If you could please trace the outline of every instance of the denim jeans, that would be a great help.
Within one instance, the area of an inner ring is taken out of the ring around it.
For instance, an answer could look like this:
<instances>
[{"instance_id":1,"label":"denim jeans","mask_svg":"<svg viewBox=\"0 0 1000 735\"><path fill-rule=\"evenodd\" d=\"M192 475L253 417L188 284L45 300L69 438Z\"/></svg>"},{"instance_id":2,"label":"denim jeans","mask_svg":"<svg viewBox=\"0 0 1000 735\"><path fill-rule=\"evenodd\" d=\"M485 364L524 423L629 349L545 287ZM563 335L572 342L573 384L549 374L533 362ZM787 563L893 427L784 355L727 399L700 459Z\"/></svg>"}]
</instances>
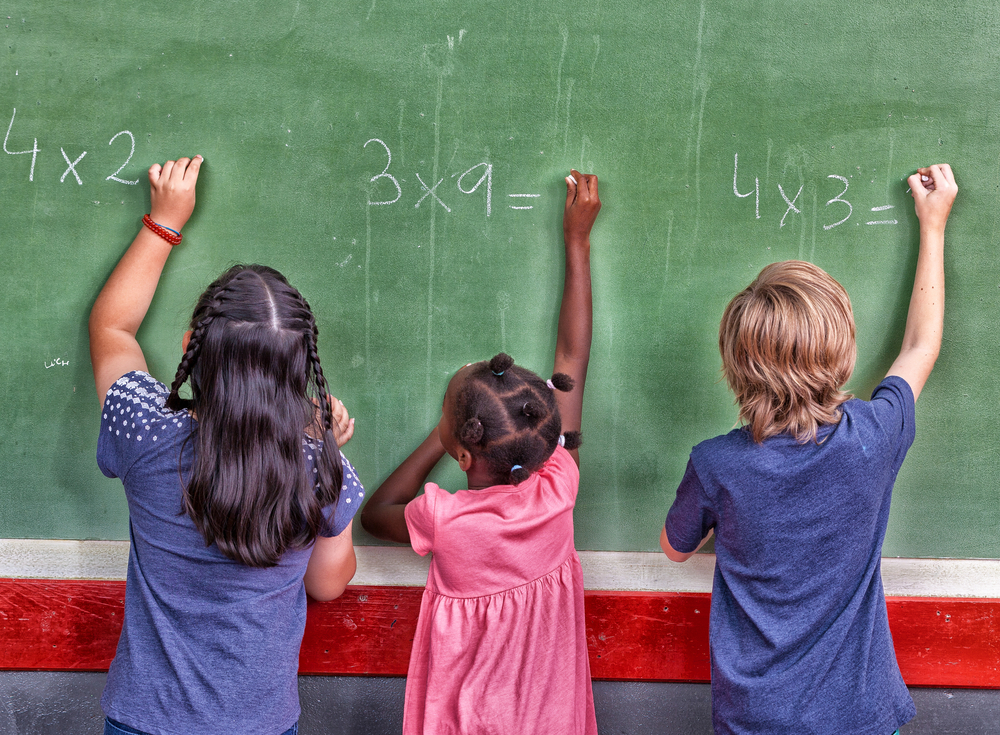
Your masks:
<instances>
[{"instance_id":1,"label":"denim jeans","mask_svg":"<svg viewBox=\"0 0 1000 735\"><path fill-rule=\"evenodd\" d=\"M130 727L106 717L105 724L104 735L148 735L148 734ZM297 722L291 728L281 735L297 735Z\"/></svg>"}]
</instances>

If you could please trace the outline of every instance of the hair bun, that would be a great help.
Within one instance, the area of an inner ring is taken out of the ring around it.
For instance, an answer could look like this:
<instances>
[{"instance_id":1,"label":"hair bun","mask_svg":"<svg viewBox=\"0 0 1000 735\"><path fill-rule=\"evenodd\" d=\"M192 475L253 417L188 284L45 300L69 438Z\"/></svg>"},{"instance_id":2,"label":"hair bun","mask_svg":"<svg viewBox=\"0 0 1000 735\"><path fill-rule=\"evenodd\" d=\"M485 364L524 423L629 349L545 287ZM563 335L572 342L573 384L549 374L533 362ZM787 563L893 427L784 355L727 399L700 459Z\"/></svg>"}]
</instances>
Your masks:
<instances>
[{"instance_id":1,"label":"hair bun","mask_svg":"<svg viewBox=\"0 0 1000 735\"><path fill-rule=\"evenodd\" d=\"M564 373L554 373L551 378L551 382L556 389L562 392L569 392L574 388L575 382L572 377Z\"/></svg>"},{"instance_id":2,"label":"hair bun","mask_svg":"<svg viewBox=\"0 0 1000 735\"><path fill-rule=\"evenodd\" d=\"M530 401L525 402L522 408L522 414L528 417L536 417L544 415L545 411L537 402L529 400Z\"/></svg>"},{"instance_id":3,"label":"hair bun","mask_svg":"<svg viewBox=\"0 0 1000 735\"><path fill-rule=\"evenodd\" d=\"M463 444L470 446L479 444L483 437L484 433L484 427L480 420L476 417L472 417L464 423L459 432L459 438Z\"/></svg>"},{"instance_id":4,"label":"hair bun","mask_svg":"<svg viewBox=\"0 0 1000 735\"><path fill-rule=\"evenodd\" d=\"M530 477L531 471L517 464L514 469L511 470L510 475L512 480L511 484L516 485Z\"/></svg>"},{"instance_id":5,"label":"hair bun","mask_svg":"<svg viewBox=\"0 0 1000 735\"><path fill-rule=\"evenodd\" d=\"M494 356L489 363L489 367L493 374L499 377L508 369L514 365L514 361L512 357L505 353L501 352Z\"/></svg>"},{"instance_id":6,"label":"hair bun","mask_svg":"<svg viewBox=\"0 0 1000 735\"><path fill-rule=\"evenodd\" d=\"M566 450L570 450L577 449L582 443L582 435L578 430L564 433L564 440L563 445Z\"/></svg>"}]
</instances>

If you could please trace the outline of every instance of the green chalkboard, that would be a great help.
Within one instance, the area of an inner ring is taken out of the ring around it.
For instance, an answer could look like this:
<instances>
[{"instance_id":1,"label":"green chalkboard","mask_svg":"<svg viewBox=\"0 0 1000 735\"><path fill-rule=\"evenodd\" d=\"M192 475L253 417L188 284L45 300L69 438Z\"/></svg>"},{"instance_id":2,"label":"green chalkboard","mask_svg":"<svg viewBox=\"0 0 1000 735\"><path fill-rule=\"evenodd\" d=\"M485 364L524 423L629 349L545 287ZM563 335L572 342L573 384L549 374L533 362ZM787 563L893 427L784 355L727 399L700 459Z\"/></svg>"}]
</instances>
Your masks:
<instances>
[{"instance_id":1,"label":"green chalkboard","mask_svg":"<svg viewBox=\"0 0 1000 735\"><path fill-rule=\"evenodd\" d=\"M854 297L860 358L849 388L866 398L898 351L916 256L917 228L904 178L920 164L950 161L962 187L948 230L948 307L942 355L918 406L918 438L897 480L886 555L1000 558L997 347L1000 283L996 262L1000 173L1000 8L989 0L918 6L908 2L593 2L344 0L46 3L13 0L0 17L0 133L2 352L0 356L0 537L126 538L127 512L119 484L100 475L94 460L99 414L88 359L86 320L91 303L148 209L147 166L185 153L205 155L198 208L169 264L140 338L156 377L172 379L189 310L205 284L232 261L260 261L282 269L312 302L321 326L321 355L335 392L357 418L357 437L347 449L368 486L375 487L435 423L447 378L459 365L506 350L527 367L550 370L560 284L563 177L571 166L599 174L605 206L594 234L595 337L585 410L582 487L576 515L580 549L652 550L692 444L733 427L736 414L720 374L715 331L724 306L768 261L810 259L833 273ZM464 480L455 467L441 467L437 479L453 488Z\"/></svg>"}]
</instances>

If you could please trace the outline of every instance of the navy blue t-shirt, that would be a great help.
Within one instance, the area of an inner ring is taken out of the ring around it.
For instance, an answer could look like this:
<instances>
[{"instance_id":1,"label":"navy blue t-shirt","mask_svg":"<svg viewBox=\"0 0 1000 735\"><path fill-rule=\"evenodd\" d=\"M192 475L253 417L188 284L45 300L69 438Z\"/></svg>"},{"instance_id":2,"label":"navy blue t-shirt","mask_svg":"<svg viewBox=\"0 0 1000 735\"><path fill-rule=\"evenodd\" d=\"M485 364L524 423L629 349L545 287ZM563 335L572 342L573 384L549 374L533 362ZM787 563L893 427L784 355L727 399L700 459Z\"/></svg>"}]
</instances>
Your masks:
<instances>
[{"instance_id":1,"label":"navy blue t-shirt","mask_svg":"<svg viewBox=\"0 0 1000 735\"><path fill-rule=\"evenodd\" d=\"M168 388L144 372L132 372L119 379L108 392L104 405L97 458L103 474L123 480L129 511L130 543L123 629L101 701L106 716L152 735L196 735L202 733L239 733L243 735L276 735L289 729L299 718L297 679L298 657L306 619L306 596L303 579L312 548L286 552L274 568L251 568L223 556L215 545L207 546L188 515L183 514L181 476L190 476L194 442L185 443L194 422L187 411L172 412L164 407ZM343 483L337 505L326 509L325 536L340 535L360 507L365 493L351 464L342 455ZM318 446L304 436L303 450L309 469Z\"/></svg>"},{"instance_id":2,"label":"navy blue t-shirt","mask_svg":"<svg viewBox=\"0 0 1000 735\"><path fill-rule=\"evenodd\" d=\"M915 708L898 669L891 640L880 573L880 561L894 481L914 436L914 397L904 379L890 375L875 390L869 403L855 398L843 404L840 423L820 428L817 442L800 443L785 433L756 445L743 427L695 446L665 525L670 545L679 552L692 552L712 527L715 531L716 566L710 616L713 718L716 733L887 735L915 716Z\"/></svg>"}]
</instances>

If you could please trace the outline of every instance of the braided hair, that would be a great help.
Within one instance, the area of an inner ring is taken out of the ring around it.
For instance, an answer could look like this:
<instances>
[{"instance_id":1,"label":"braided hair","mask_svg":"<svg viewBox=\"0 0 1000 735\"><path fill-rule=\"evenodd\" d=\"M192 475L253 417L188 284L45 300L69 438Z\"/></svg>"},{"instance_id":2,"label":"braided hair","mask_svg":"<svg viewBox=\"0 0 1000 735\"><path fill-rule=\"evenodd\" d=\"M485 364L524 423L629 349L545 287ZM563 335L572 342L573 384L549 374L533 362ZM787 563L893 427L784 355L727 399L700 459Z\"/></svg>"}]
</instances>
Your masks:
<instances>
[{"instance_id":1,"label":"braided hair","mask_svg":"<svg viewBox=\"0 0 1000 735\"><path fill-rule=\"evenodd\" d=\"M547 382L530 370L517 366L509 355L500 352L489 361L470 365L466 379L459 389L454 402L456 437L461 444L478 458L485 461L496 483L517 485L539 469L561 443L568 449L577 448L581 444L580 432L568 432L563 436L560 414L553 390L571 391L575 383L569 375L557 373Z\"/></svg>"},{"instance_id":2,"label":"braided hair","mask_svg":"<svg viewBox=\"0 0 1000 735\"><path fill-rule=\"evenodd\" d=\"M211 284L199 298L190 324L192 332L165 405L171 410L192 409L197 421L189 440L194 441L194 460L190 478L184 488L184 509L209 545L215 543L224 556L253 567L276 566L285 550L309 547L324 526L323 508L337 502L342 480L342 467L334 433L327 385L318 357L316 321L307 302L278 271L261 265L236 265ZM307 472L305 432L320 442L310 453L315 455L315 471ZM190 381L192 399L180 398L180 387Z\"/></svg>"}]
</instances>

